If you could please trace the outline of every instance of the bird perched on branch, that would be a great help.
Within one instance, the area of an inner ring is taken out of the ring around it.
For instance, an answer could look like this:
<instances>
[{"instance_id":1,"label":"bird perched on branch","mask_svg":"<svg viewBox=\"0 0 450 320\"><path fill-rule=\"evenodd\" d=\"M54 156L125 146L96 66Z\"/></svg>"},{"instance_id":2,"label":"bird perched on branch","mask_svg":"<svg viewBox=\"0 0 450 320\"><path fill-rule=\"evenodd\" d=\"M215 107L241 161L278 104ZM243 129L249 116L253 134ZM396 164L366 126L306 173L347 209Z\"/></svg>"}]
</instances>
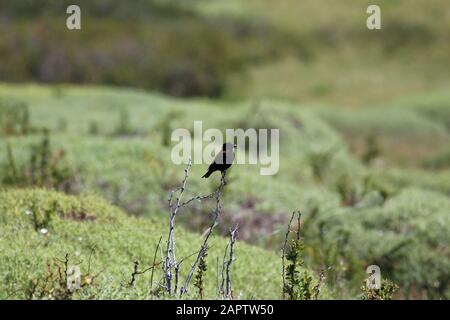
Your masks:
<instances>
[{"instance_id":1,"label":"bird perched on branch","mask_svg":"<svg viewBox=\"0 0 450 320\"><path fill-rule=\"evenodd\" d=\"M212 162L208 168L207 172L205 174L202 178L208 178L212 173L216 171L220 171L222 173L228 169L231 166L234 159L234 151L233 149L237 147L235 144L230 143L227 143L223 144L222 149L216 156L213 162Z\"/></svg>"}]
</instances>

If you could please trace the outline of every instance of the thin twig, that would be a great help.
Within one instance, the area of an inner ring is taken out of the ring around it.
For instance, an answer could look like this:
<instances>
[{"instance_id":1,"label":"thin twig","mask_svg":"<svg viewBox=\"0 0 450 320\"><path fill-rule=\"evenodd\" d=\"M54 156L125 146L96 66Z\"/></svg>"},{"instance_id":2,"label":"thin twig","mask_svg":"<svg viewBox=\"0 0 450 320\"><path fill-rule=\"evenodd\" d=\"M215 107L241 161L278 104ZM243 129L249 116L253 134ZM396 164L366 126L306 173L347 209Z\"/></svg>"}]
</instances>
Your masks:
<instances>
[{"instance_id":1,"label":"thin twig","mask_svg":"<svg viewBox=\"0 0 450 320\"><path fill-rule=\"evenodd\" d=\"M236 226L231 230L230 231L230 252L229 259L226 266L226 296L228 299L232 299L231 277L231 275L230 271L232 262L235 260L234 253L234 245L237 237L238 225L234 225Z\"/></svg>"},{"instance_id":2,"label":"thin twig","mask_svg":"<svg viewBox=\"0 0 450 320\"><path fill-rule=\"evenodd\" d=\"M216 191L213 191L213 192L207 195L200 195L192 198L180 204L180 207L186 206L187 205L194 201L198 200L199 201L206 200L204 199L209 199L214 197L216 193Z\"/></svg>"},{"instance_id":3,"label":"thin twig","mask_svg":"<svg viewBox=\"0 0 450 320\"><path fill-rule=\"evenodd\" d=\"M153 260L152 266L153 266L150 279L150 291L153 291L153 284L154 272L154 268L156 265L156 258L158 251L158 247L159 249L162 240L162 236L161 236L155 249Z\"/></svg>"},{"instance_id":4,"label":"thin twig","mask_svg":"<svg viewBox=\"0 0 450 320\"><path fill-rule=\"evenodd\" d=\"M174 225L175 218L177 214L180 207L180 202L186 187L186 185L192 163L190 158L188 164L184 171L184 176L181 187L171 192L169 200L170 217L169 218L169 229L167 243L164 271L166 281L166 285L169 296L173 294L172 289L172 279L173 277L172 270L177 264L175 250ZM176 201L175 208L172 203L172 202L175 191L180 191Z\"/></svg>"},{"instance_id":5,"label":"thin twig","mask_svg":"<svg viewBox=\"0 0 450 320\"><path fill-rule=\"evenodd\" d=\"M136 277L136 276L138 273L139 262L137 261L135 261L134 264L134 268L133 272L131 276L131 279L129 283L129 286L132 286L134 284Z\"/></svg>"},{"instance_id":6,"label":"thin twig","mask_svg":"<svg viewBox=\"0 0 450 320\"><path fill-rule=\"evenodd\" d=\"M153 283L152 278L153 280L153 275L155 267L159 266L163 262L161 261L157 263L156 262L156 254L155 254L153 262L153 264L149 267L143 270L139 271L139 261L135 261L134 264L133 272L132 273L131 278L128 284L131 286L134 285L136 278L137 275L141 275L151 270L152 271L151 276L151 283ZM194 255L198 253L199 252L195 252L181 259L179 263L178 264L179 267L183 261ZM160 242L159 242L156 248L155 252L157 252L158 247L160 247Z\"/></svg>"},{"instance_id":7,"label":"thin twig","mask_svg":"<svg viewBox=\"0 0 450 320\"><path fill-rule=\"evenodd\" d=\"M301 214L299 210L297 218L297 227L296 236L297 234L296 240L299 241L300 241L301 227Z\"/></svg>"},{"instance_id":8,"label":"thin twig","mask_svg":"<svg viewBox=\"0 0 450 320\"><path fill-rule=\"evenodd\" d=\"M219 258L217 255L216 262L216 295L219 296L221 295L221 291L219 285Z\"/></svg>"},{"instance_id":9,"label":"thin twig","mask_svg":"<svg viewBox=\"0 0 450 320\"><path fill-rule=\"evenodd\" d=\"M225 287L224 289L225 283L225 274L226 260L228 253L228 245L229 247L228 243L225 248L224 255L222 260L221 277L221 296L223 297L225 293Z\"/></svg>"},{"instance_id":10,"label":"thin twig","mask_svg":"<svg viewBox=\"0 0 450 320\"><path fill-rule=\"evenodd\" d=\"M162 261L151 266L141 271L138 271L139 262L137 261L135 261L134 266L134 270L131 276L131 281L130 279L129 285L131 286L134 284L136 275L140 275L152 270L157 266L159 266L162 262Z\"/></svg>"},{"instance_id":11,"label":"thin twig","mask_svg":"<svg viewBox=\"0 0 450 320\"><path fill-rule=\"evenodd\" d=\"M69 255L70 254L66 253L64 263L64 272L65 282L67 285L68 273L68 267L69 259Z\"/></svg>"}]
</instances>

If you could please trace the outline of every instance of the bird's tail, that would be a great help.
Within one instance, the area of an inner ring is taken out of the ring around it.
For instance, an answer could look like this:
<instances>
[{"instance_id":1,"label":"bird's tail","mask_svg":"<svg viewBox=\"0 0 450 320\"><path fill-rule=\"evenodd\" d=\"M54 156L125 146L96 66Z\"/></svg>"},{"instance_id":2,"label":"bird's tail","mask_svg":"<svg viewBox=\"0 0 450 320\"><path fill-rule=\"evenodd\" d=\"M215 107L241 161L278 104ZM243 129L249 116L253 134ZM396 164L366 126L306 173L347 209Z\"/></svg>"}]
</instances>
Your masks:
<instances>
[{"instance_id":1,"label":"bird's tail","mask_svg":"<svg viewBox=\"0 0 450 320\"><path fill-rule=\"evenodd\" d=\"M212 173L213 172L209 170L201 177L204 178L208 178Z\"/></svg>"}]
</instances>

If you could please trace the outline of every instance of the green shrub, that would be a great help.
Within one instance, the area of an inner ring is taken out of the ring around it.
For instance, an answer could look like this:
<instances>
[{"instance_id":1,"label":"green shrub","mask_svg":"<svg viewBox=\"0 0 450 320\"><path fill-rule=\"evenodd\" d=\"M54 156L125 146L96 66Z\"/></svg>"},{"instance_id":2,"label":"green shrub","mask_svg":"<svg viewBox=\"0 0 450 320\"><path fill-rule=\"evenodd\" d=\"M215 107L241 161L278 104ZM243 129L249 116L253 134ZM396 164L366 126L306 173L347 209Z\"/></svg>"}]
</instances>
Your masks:
<instances>
[{"instance_id":1,"label":"green shrub","mask_svg":"<svg viewBox=\"0 0 450 320\"><path fill-rule=\"evenodd\" d=\"M204 299L204 277L207 270L207 264L206 260L207 256L207 252L208 248L207 247L203 254L200 258L199 262L195 276L194 283L193 282L194 287L196 287L198 291L198 295L200 299Z\"/></svg>"},{"instance_id":2,"label":"green shrub","mask_svg":"<svg viewBox=\"0 0 450 320\"><path fill-rule=\"evenodd\" d=\"M20 165L15 158L11 144L7 144L7 163L4 164L4 175L1 181L4 185L17 187L36 186L49 188L53 188L70 193L71 192L76 192L78 181L72 168L65 160L65 150L60 150L55 152L51 149L49 136L47 132L43 137L40 143L33 145L29 148L29 161Z\"/></svg>"},{"instance_id":3,"label":"green shrub","mask_svg":"<svg viewBox=\"0 0 450 320\"><path fill-rule=\"evenodd\" d=\"M4 35L0 40L0 58L3 63L0 67L0 81L33 81L49 83L88 83L131 86L155 90L171 95L184 97L201 96L217 97L223 94L228 74L242 70L248 64L271 58L286 47L291 47L293 41L285 38L267 25L233 17L209 18L181 6L149 0L134 2L126 6L113 4L109 0L98 3L83 0L76 3L90 15L83 15L83 32L68 33L65 24L61 24L60 16L72 2L63 0L57 3L43 1L38 7L31 3L18 4L8 1L0 3L0 18L15 22L5 26ZM27 40L30 35L33 39L33 45ZM279 45L266 45L275 42Z\"/></svg>"},{"instance_id":4,"label":"green shrub","mask_svg":"<svg viewBox=\"0 0 450 320\"><path fill-rule=\"evenodd\" d=\"M399 287L395 284L387 279L383 279L381 283L381 287L382 288L378 289L373 288L373 289L368 288L366 282L361 288L362 292L363 290L363 295L362 299L365 300L392 300L393 296L398 289Z\"/></svg>"},{"instance_id":5,"label":"green shrub","mask_svg":"<svg viewBox=\"0 0 450 320\"><path fill-rule=\"evenodd\" d=\"M150 272L140 275L132 286L128 286L134 261L140 261L141 269L152 265L154 261L154 246L166 231L166 219L144 218L130 217L119 209L111 206L101 198L96 196L69 196L52 191L37 189L0 191L0 232L2 239L0 243L0 259L2 263L2 272L0 276L0 299L17 299L40 298L42 293L54 292L54 295L41 298L48 299L66 298L77 299L150 299ZM239 258L233 264L233 291L236 297L247 298L275 298L281 285L279 275L280 261L276 254L239 242ZM48 275L48 264L53 274L57 268L55 262L63 261L68 253L69 265L78 264L82 275L81 284L87 281L91 284L84 286L68 297L55 291L60 288L57 273L45 289L40 289ZM182 228L177 227L177 254L181 257L186 257L197 251L203 240L199 234L187 232ZM212 236L206 264L214 265L216 258L223 255L223 249L229 240L220 237ZM204 298L216 298L216 282L209 279L216 279L216 270L207 267L204 277ZM37 212L49 212L48 232L36 231L31 216L26 213L33 208ZM154 275L155 283L162 277L161 269L156 267ZM39 286L33 295L28 294L34 285L39 280ZM189 268L183 268L180 276L184 279ZM190 265L195 257L191 257L183 263ZM185 298L195 298L194 294Z\"/></svg>"},{"instance_id":6,"label":"green shrub","mask_svg":"<svg viewBox=\"0 0 450 320\"><path fill-rule=\"evenodd\" d=\"M113 133L114 136L127 136L136 134L136 130L134 129L133 128L130 122L130 118L129 111L125 108L121 108L119 114L119 118ZM95 132L95 128L91 128L89 129L94 129L94 133Z\"/></svg>"},{"instance_id":7,"label":"green shrub","mask_svg":"<svg viewBox=\"0 0 450 320\"><path fill-rule=\"evenodd\" d=\"M142 215L142 218L129 218L103 226L97 208L84 203L69 209L61 208L62 196L40 191L33 198L27 192L0 198L0 221L10 221L8 228L0 231L2 239L14 246L5 250L6 283L20 282L21 287L26 286L27 280L46 275L47 263L55 257L62 258L68 252L73 258L78 236L90 237L103 246L95 255L94 272L99 272L111 256L113 272L99 275L100 289L89 288L75 296L88 297L95 292L95 297L149 297L149 274L137 277L134 289L127 288L134 261L139 261L141 269L152 265L154 246L166 225L160 221L167 204L167 194L179 181L180 167L170 163L171 144L166 141L171 128L191 128L194 120L204 119L204 128L280 128L280 170L276 176L261 176L256 165L233 165L229 177L231 182L224 197L226 204L223 217L226 225L239 223L241 230L240 239L270 249L279 248L289 210L296 207L304 208L304 254L302 258L313 280L308 295L314 298L315 274L325 270L327 288L331 288L333 297L358 298L366 264L375 263L380 265L383 276L400 285L396 298L447 297L449 293L448 280L448 255L444 245L448 242L448 196L450 192L450 170L426 171L420 168L396 167L377 161L368 166L349 153L339 133L322 120L320 111L278 101L263 101L258 104L203 101L182 101L140 91L111 88L90 88L65 86L63 96L55 97L52 87L34 86L0 85L0 96L26 103L32 111L32 122L52 127L51 143L33 131L26 135L16 135L0 141L0 177L21 183L0 183L3 188L25 187L31 185L29 172L34 162L35 181L47 181L51 186L58 180L51 172L64 172L64 168L78 168L84 194L99 194L131 215ZM268 289L258 277L279 277L279 258L274 254L239 243L235 270L233 264L233 278L237 285L234 297L279 297L280 279L268 281ZM194 203L178 220L200 234L208 220L207 208ZM188 196L204 194L217 184L217 179L201 180L207 166L203 165L193 165ZM215 259L224 253L211 245L204 280L204 297L217 297L215 287L208 283L216 277L214 267ZM133 130L150 134L118 138L110 134L120 118L121 109L127 110ZM331 159L323 167L321 180L314 177L310 154L330 153ZM47 228L49 236L60 232L61 248L53 238L48 250L41 248L30 258L29 246L48 240L38 230ZM186 232L180 245L185 246L180 256L192 253L190 244L200 238L195 234ZM393 137L402 131L407 139L416 139L414 127L390 131ZM435 123L441 137L446 137L446 129L438 121L425 118L425 124ZM70 119L65 132L56 131L60 117ZM100 134L89 135L89 121L97 122ZM60 149L65 151L64 157L51 169L54 157ZM298 280L306 284L308 279L299 267ZM402 110L392 122L401 126ZM8 259L13 259L15 265L24 265L14 272ZM36 270L22 271L32 260ZM380 132L384 131L381 118L372 120L380 125ZM35 222L32 215L25 214L26 209L37 213ZM365 131L363 122L354 133ZM352 126L357 127L359 118L355 116ZM109 278L115 279L110 286L104 284ZM156 273L152 289L158 288ZM70 198L70 203L79 203L79 198ZM383 149L383 157L394 150ZM50 169L40 170L42 161ZM255 273L242 271L246 268L256 269ZM398 110L393 108L386 119ZM253 258L261 254L267 258ZM170 113L178 115L173 120Z\"/></svg>"},{"instance_id":8,"label":"green shrub","mask_svg":"<svg viewBox=\"0 0 450 320\"><path fill-rule=\"evenodd\" d=\"M314 298L317 299L319 295L321 282L323 280L321 276L317 285L313 287L312 284L313 278L307 270L299 270L304 267L304 244L300 234L300 213L297 213L296 230L291 230L292 224L295 217L296 213L294 212L288 225L283 251L282 261L283 265L283 280L282 295L283 299L292 300L310 300ZM291 231L294 236L289 239ZM284 264L286 260L287 265Z\"/></svg>"},{"instance_id":9,"label":"green shrub","mask_svg":"<svg viewBox=\"0 0 450 320\"><path fill-rule=\"evenodd\" d=\"M336 240L343 231L348 236L347 245L338 245L339 254L345 257L348 262L356 256L356 261L379 265L384 276L399 284L401 293L407 297L414 297L413 292L421 297L435 298L440 297L446 297L450 285L449 274L450 258L444 248L449 239L449 230L448 211L450 207L450 202L445 196L421 190L404 190L397 195L387 200L382 207L368 208L358 210L341 212L334 217L324 216L321 225L322 243L331 241L336 247ZM352 264L348 263L348 268L353 268ZM363 267L355 265L361 271ZM310 225L309 229L315 228Z\"/></svg>"},{"instance_id":10,"label":"green shrub","mask_svg":"<svg viewBox=\"0 0 450 320\"><path fill-rule=\"evenodd\" d=\"M13 100L0 99L0 135L24 135L28 134L31 130L30 117L28 105L26 103Z\"/></svg>"},{"instance_id":11,"label":"green shrub","mask_svg":"<svg viewBox=\"0 0 450 320\"><path fill-rule=\"evenodd\" d=\"M431 155L425 159L423 161L423 165L425 168L432 169L445 169L445 168L449 169L450 167L450 148L445 150L441 150Z\"/></svg>"},{"instance_id":12,"label":"green shrub","mask_svg":"<svg viewBox=\"0 0 450 320\"><path fill-rule=\"evenodd\" d=\"M366 141L367 148L364 153L362 157L362 160L367 164L369 164L380 155L380 147L374 134L369 134L367 138L367 143Z\"/></svg>"}]
</instances>

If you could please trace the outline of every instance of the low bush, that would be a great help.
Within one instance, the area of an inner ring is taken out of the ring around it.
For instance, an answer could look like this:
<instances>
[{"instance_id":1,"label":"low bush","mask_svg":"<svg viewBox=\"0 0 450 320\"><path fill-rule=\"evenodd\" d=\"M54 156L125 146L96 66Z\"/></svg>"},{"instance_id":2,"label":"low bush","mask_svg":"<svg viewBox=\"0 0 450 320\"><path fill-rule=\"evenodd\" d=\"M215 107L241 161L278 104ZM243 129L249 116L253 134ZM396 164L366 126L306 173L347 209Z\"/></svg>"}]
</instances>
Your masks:
<instances>
[{"instance_id":1,"label":"low bush","mask_svg":"<svg viewBox=\"0 0 450 320\"><path fill-rule=\"evenodd\" d=\"M3 185L18 187L30 187L34 186L57 189L69 193L73 193L78 191L79 187L79 182L74 170L65 159L65 150L52 151L48 133L46 133L39 144L31 145L29 149L29 159L27 163L21 163L17 161L14 155L12 144L7 144L7 162L3 164L3 169L4 175L1 180Z\"/></svg>"},{"instance_id":2,"label":"low bush","mask_svg":"<svg viewBox=\"0 0 450 320\"><path fill-rule=\"evenodd\" d=\"M45 292L44 299L68 298L73 299L149 299L151 273L147 272L136 277L133 286L129 286L130 276L133 271L134 262L139 261L140 268L144 269L152 265L154 258L154 246L166 228L167 221L153 218L136 218L128 216L119 209L109 205L100 197L86 196L80 197L63 195L55 191L36 190L20 190L0 191L0 231L2 239L0 243L0 256L2 263L2 269L0 285L0 299L12 299L41 298L40 292ZM233 264L233 295L237 298L276 298L280 289L280 277L281 263L276 254L244 243L238 243L238 258ZM59 288L57 268L54 263L60 264L68 253L69 265L79 265L82 276L81 283L91 280L90 285L86 285L69 296L56 294L49 296L50 287ZM181 227L177 227L177 254L181 257L188 257L199 248L203 240L199 234L187 232ZM217 258L221 259L228 240L212 235L206 263L210 266L215 266ZM203 293L205 298L216 298L216 269L211 267L203 273L204 285ZM28 212L32 209L38 213L48 212L50 218L45 230L35 230L32 218ZM32 296L28 294L38 279L46 279L49 273L48 264L56 280L44 290L35 290ZM156 283L162 277L161 268L156 268L153 279ZM197 294L193 290L185 298L195 298ZM186 269L179 275L184 278L187 274ZM95 218L82 218L82 213ZM154 289L159 284L154 283Z\"/></svg>"},{"instance_id":3,"label":"low bush","mask_svg":"<svg viewBox=\"0 0 450 320\"><path fill-rule=\"evenodd\" d=\"M9 99L2 98L0 101L0 135L26 135L32 131L30 120L30 115L28 106L26 103Z\"/></svg>"}]
</instances>

